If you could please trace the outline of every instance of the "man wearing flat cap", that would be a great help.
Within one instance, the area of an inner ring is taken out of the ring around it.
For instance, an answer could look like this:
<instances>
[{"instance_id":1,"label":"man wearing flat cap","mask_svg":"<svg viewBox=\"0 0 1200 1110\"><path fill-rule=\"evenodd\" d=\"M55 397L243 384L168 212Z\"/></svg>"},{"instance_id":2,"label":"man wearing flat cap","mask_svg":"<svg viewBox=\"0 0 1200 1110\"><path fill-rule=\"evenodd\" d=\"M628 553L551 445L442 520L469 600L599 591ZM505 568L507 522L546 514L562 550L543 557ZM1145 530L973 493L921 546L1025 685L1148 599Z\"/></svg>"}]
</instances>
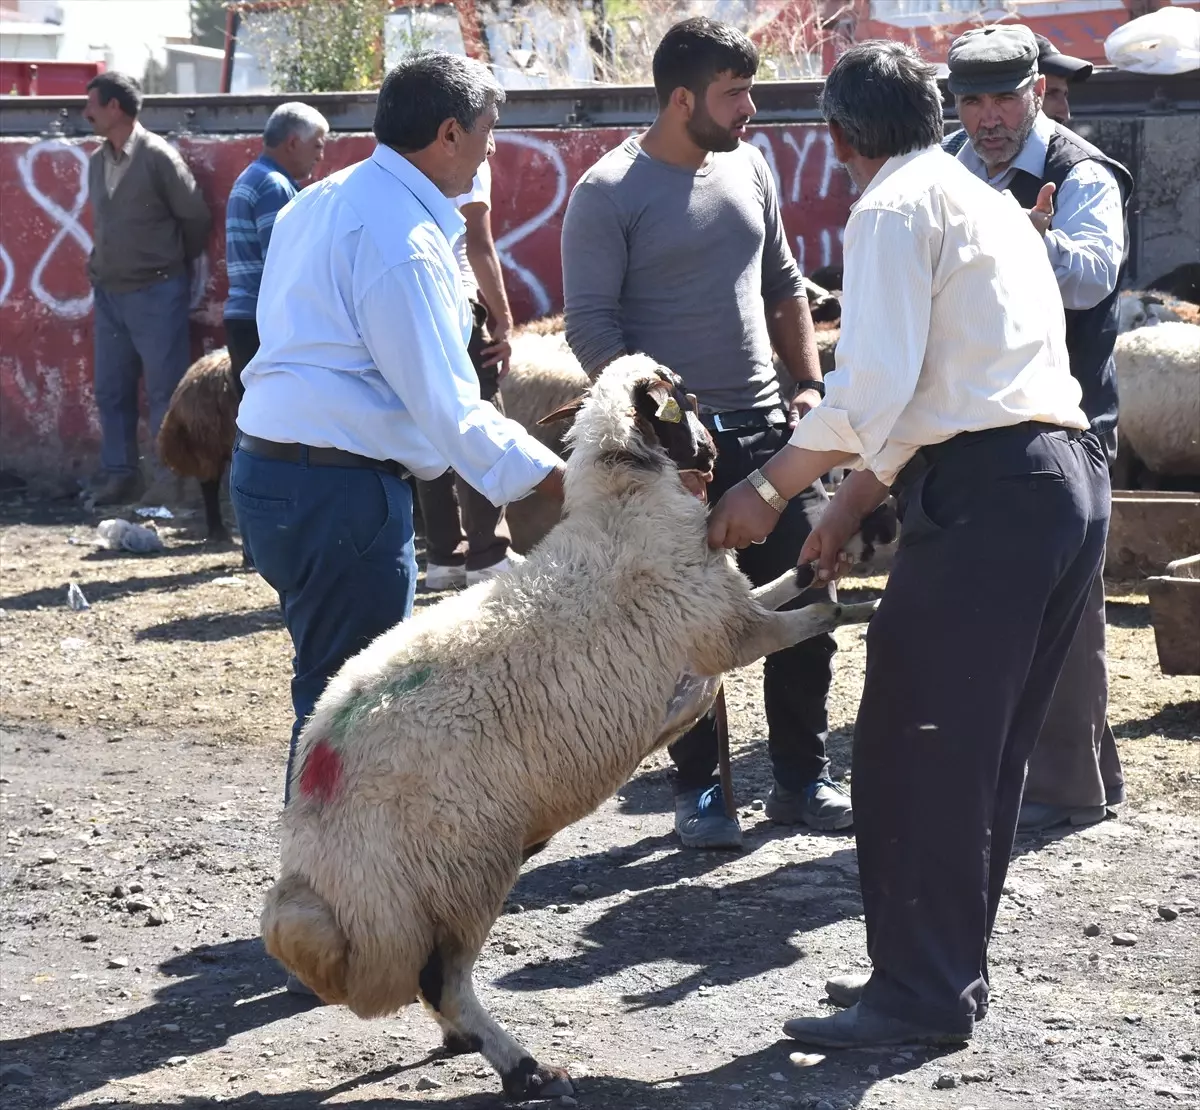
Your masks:
<instances>
[{"instance_id":1,"label":"man wearing flat cap","mask_svg":"<svg viewBox=\"0 0 1200 1110\"><path fill-rule=\"evenodd\" d=\"M1083 409L1111 464L1116 450L1117 396L1113 358L1118 318L1118 289L1123 275L1127 241L1125 212L1134 184L1126 168L1045 114L1050 76L1060 83L1087 78L1091 64L1061 54L1025 27L1009 25L975 29L962 34L950 47L948 84L969 142L955 155L962 165L997 189L1009 191L1026 210L1044 240L1066 310L1067 342L1071 370L1083 389ZM1031 756L1019 827L1030 830L1062 825L1085 825L1104 819L1110 806L1124 801L1123 772L1107 716L1108 680L1105 647L1105 617L1102 573L1098 573L1036 748ZM1062 112L1068 112L1065 93L1059 99Z\"/></svg>"},{"instance_id":2,"label":"man wearing flat cap","mask_svg":"<svg viewBox=\"0 0 1200 1110\"><path fill-rule=\"evenodd\" d=\"M1045 92L1041 110L1046 116L1060 124L1067 125L1070 119L1069 93L1071 85L1081 83L1090 77L1094 67L1091 63L1079 58L1064 54L1044 35L1033 33L1038 46L1038 71L1045 79ZM947 153L956 155L969 138L965 129L961 128L945 137L942 144Z\"/></svg>"}]
</instances>

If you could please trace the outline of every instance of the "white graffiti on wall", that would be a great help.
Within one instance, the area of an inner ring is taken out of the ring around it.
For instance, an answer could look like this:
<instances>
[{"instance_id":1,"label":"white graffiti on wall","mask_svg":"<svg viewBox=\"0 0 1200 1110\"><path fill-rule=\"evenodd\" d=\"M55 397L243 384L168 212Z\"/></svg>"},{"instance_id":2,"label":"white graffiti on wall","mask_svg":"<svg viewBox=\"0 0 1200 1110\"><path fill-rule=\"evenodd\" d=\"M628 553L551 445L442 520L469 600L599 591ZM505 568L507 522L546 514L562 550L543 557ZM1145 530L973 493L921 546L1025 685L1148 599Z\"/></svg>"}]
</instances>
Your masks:
<instances>
[{"instance_id":1,"label":"white graffiti on wall","mask_svg":"<svg viewBox=\"0 0 1200 1110\"><path fill-rule=\"evenodd\" d=\"M4 247L0 244L0 263L4 268L4 275L0 283L0 306L6 301L14 283L15 269L12 258Z\"/></svg>"},{"instance_id":2,"label":"white graffiti on wall","mask_svg":"<svg viewBox=\"0 0 1200 1110\"><path fill-rule=\"evenodd\" d=\"M17 170L28 196L59 226L34 267L29 284L30 290L36 299L56 314L72 319L80 318L90 313L93 298L90 287L86 295L78 297L57 297L44 286L43 277L46 268L63 242L69 237L77 243L86 257L92 250L92 239L79 220L87 201L87 174L88 156L81 147L56 138L34 144L18 159ZM79 172L75 195L70 202L69 210L44 193L36 183L34 170L38 159L46 155L53 156L62 151L78 162Z\"/></svg>"},{"instance_id":3,"label":"white graffiti on wall","mask_svg":"<svg viewBox=\"0 0 1200 1110\"><path fill-rule=\"evenodd\" d=\"M28 373L24 365L17 361L7 362L12 380L24 399L23 414L41 441L48 444L54 442L58 431L58 419L64 403L64 392L61 372L58 368L37 363L34 372Z\"/></svg>"},{"instance_id":4,"label":"white graffiti on wall","mask_svg":"<svg viewBox=\"0 0 1200 1110\"><path fill-rule=\"evenodd\" d=\"M511 248L541 228L558 213L567 197L567 168L557 147L550 142L517 132L495 134L497 143L510 144L537 152L550 162L555 175L555 191L550 202L530 218L498 238L495 243L498 255L503 265L519 277L529 290L539 316L549 313L552 302L542 281L530 270L520 265L512 255Z\"/></svg>"}]
</instances>

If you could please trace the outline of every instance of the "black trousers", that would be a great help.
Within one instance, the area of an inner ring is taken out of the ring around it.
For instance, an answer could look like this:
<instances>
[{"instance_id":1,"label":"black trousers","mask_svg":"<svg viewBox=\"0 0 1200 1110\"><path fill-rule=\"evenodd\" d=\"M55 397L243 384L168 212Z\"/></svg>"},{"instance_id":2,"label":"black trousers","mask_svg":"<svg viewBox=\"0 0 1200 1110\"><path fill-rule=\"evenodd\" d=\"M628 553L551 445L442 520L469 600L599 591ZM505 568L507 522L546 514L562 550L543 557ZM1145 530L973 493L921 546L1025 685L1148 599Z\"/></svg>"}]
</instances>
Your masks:
<instances>
[{"instance_id":1,"label":"black trousers","mask_svg":"<svg viewBox=\"0 0 1200 1110\"><path fill-rule=\"evenodd\" d=\"M226 345L230 355L231 369L240 386L240 373L259 350L260 342L256 321L252 319L227 319L224 321L226 336Z\"/></svg>"},{"instance_id":2,"label":"black trousers","mask_svg":"<svg viewBox=\"0 0 1200 1110\"><path fill-rule=\"evenodd\" d=\"M914 480L908 467L900 482L901 538L881 605L869 627L865 686L857 723L852 765L858 857L872 975L863 1002L881 1011L947 1032L968 1031L988 1003L988 946L1014 839L1026 768L1103 555L1111 497L1105 460L1096 437L1030 424L953 442Z\"/></svg>"},{"instance_id":3,"label":"black trousers","mask_svg":"<svg viewBox=\"0 0 1200 1110\"><path fill-rule=\"evenodd\" d=\"M786 788L797 792L828 773L826 742L828 735L827 703L836 643L831 635L821 635L766 657L764 668L764 699L768 730L768 748L776 780ZM753 545L737 553L739 567L755 586L767 583L795 566L801 549L811 530L806 510L829 499L819 481L809 490L792 499L771 536L762 545ZM790 433L785 425L763 429L714 432L718 453L709 499L711 503L786 446ZM715 783L718 754L715 716L711 713L667 749L676 767L674 787L679 792ZM806 592L783 608L796 608L831 597L828 586Z\"/></svg>"},{"instance_id":4,"label":"black trousers","mask_svg":"<svg viewBox=\"0 0 1200 1110\"><path fill-rule=\"evenodd\" d=\"M426 536L428 563L444 566L465 566L467 570L481 570L495 565L508 555L511 541L503 506L497 506L450 469L437 478L429 481L417 479L415 483ZM482 400L489 401L503 414L503 407L499 392L498 367L483 367L482 350L490 341L486 331L487 311L479 301L473 301L475 320L468 351L479 381Z\"/></svg>"}]
</instances>

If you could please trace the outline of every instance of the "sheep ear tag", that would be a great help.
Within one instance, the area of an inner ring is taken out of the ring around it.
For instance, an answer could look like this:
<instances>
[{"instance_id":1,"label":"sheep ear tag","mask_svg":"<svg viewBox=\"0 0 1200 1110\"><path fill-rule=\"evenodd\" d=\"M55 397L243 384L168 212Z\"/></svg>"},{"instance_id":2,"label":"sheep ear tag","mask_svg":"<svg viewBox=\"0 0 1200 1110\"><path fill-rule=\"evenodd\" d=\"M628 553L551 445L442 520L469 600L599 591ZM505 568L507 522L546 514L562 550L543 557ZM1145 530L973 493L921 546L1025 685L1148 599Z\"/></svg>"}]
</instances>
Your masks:
<instances>
[{"instance_id":1,"label":"sheep ear tag","mask_svg":"<svg viewBox=\"0 0 1200 1110\"><path fill-rule=\"evenodd\" d=\"M658 382L648 387L647 392L651 399L657 403L655 418L665 423L677 424L681 422L683 418L682 410L674 396L670 386L664 382Z\"/></svg>"}]
</instances>

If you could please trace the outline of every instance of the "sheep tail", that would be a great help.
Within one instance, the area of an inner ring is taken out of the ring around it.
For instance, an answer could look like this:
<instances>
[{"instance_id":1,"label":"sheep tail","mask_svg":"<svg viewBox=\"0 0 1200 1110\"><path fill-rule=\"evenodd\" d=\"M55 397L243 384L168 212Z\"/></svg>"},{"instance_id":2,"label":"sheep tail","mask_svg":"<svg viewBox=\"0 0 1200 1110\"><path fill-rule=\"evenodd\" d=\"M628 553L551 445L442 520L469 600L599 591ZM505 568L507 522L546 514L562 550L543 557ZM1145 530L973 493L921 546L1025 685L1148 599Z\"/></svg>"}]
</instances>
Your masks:
<instances>
[{"instance_id":1,"label":"sheep tail","mask_svg":"<svg viewBox=\"0 0 1200 1110\"><path fill-rule=\"evenodd\" d=\"M293 972L327 1004L342 1004L348 999L347 982L350 951L349 940L339 925L330 906L301 875L293 873L282 877L267 894L260 924L267 951Z\"/></svg>"}]
</instances>

